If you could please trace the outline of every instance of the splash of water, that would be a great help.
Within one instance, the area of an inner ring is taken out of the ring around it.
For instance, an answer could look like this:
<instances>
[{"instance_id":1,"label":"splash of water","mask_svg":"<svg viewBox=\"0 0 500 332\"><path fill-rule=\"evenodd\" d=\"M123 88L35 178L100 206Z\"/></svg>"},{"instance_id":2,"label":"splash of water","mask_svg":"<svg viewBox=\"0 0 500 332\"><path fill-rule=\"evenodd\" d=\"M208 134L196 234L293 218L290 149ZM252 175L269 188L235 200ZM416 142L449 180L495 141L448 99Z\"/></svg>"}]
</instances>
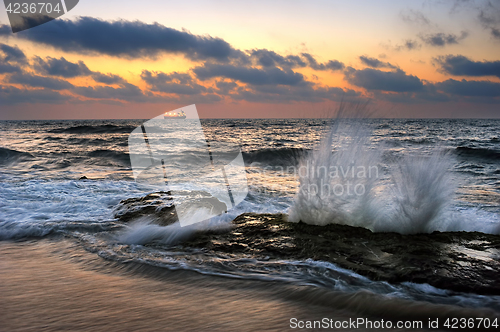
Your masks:
<instances>
[{"instance_id":1,"label":"splash of water","mask_svg":"<svg viewBox=\"0 0 500 332\"><path fill-rule=\"evenodd\" d=\"M311 153L299 163L298 171L299 179L299 188L294 199L294 203L289 211L289 220L293 222L303 221L310 224L323 225L331 223L347 224L372 229L374 224L373 216L376 211L374 204L374 189L378 177L380 154L379 150L369 148L369 136L363 127L354 125L351 121L336 120L332 125L326 136L321 141L318 148ZM332 148L335 142L340 142L334 154Z\"/></svg>"},{"instance_id":2,"label":"splash of water","mask_svg":"<svg viewBox=\"0 0 500 332\"><path fill-rule=\"evenodd\" d=\"M482 221L476 218L465 217L451 210L456 188L452 180L450 170L453 161L450 155L436 150L429 156L408 156L394 161L391 167L382 167L382 147L377 148L369 145L371 134L360 121L336 119L328 132L314 151L301 160L298 175L300 184L289 212L289 219L292 223L301 221L309 224L324 225L335 223L363 227L376 232L397 232L403 234L428 233L435 231L479 231L487 233L500 233L500 224Z\"/></svg>"}]
</instances>

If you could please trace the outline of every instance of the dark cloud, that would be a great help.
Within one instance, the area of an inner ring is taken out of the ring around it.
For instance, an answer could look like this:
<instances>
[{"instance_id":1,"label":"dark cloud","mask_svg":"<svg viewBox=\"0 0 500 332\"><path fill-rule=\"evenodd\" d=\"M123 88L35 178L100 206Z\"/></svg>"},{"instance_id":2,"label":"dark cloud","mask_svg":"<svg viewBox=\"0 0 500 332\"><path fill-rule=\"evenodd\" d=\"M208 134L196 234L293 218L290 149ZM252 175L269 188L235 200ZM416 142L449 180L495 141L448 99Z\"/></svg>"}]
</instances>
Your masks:
<instances>
[{"instance_id":1,"label":"dark cloud","mask_svg":"<svg viewBox=\"0 0 500 332\"><path fill-rule=\"evenodd\" d=\"M497 6L499 2L492 2L488 1L484 7L479 12L478 18L483 28L490 31L492 37L500 41L500 6Z\"/></svg>"},{"instance_id":2,"label":"dark cloud","mask_svg":"<svg viewBox=\"0 0 500 332\"><path fill-rule=\"evenodd\" d=\"M422 46L415 40L413 40L409 39L404 42L404 47L408 49L409 50L419 49Z\"/></svg>"},{"instance_id":3,"label":"dark cloud","mask_svg":"<svg viewBox=\"0 0 500 332\"><path fill-rule=\"evenodd\" d=\"M17 46L15 47L0 43L0 74L10 73L21 72L21 67L27 64L27 59L25 55Z\"/></svg>"},{"instance_id":4,"label":"dark cloud","mask_svg":"<svg viewBox=\"0 0 500 332\"><path fill-rule=\"evenodd\" d=\"M0 43L0 51L4 54L3 61L12 63L23 64L27 64L27 58L23 52L16 46L13 47L5 44Z\"/></svg>"},{"instance_id":5,"label":"dark cloud","mask_svg":"<svg viewBox=\"0 0 500 332\"><path fill-rule=\"evenodd\" d=\"M207 88L195 82L192 76L186 73L178 73L176 72L168 74L160 72L152 72L145 70L141 73L141 77L150 87L152 91L183 95L195 95L207 92Z\"/></svg>"},{"instance_id":6,"label":"dark cloud","mask_svg":"<svg viewBox=\"0 0 500 332\"><path fill-rule=\"evenodd\" d=\"M273 51L265 49L255 49L250 51L249 52L250 56L257 59L257 64L266 67L276 67L276 66L293 68L296 67L306 67L307 65L299 56L293 55L283 56Z\"/></svg>"},{"instance_id":7,"label":"dark cloud","mask_svg":"<svg viewBox=\"0 0 500 332\"><path fill-rule=\"evenodd\" d=\"M123 83L118 88L107 86L83 87L81 86L75 87L71 90L77 94L88 98L97 99L116 99L125 101L129 101L142 102L147 101L141 89L134 85L129 83Z\"/></svg>"},{"instance_id":8,"label":"dark cloud","mask_svg":"<svg viewBox=\"0 0 500 332\"><path fill-rule=\"evenodd\" d=\"M13 36L12 30L8 25L4 24L2 25L0 25L0 36L4 36L9 37Z\"/></svg>"},{"instance_id":9,"label":"dark cloud","mask_svg":"<svg viewBox=\"0 0 500 332\"><path fill-rule=\"evenodd\" d=\"M3 62L0 58L0 74L11 73L20 72L23 70L18 66L7 63Z\"/></svg>"},{"instance_id":10,"label":"dark cloud","mask_svg":"<svg viewBox=\"0 0 500 332\"><path fill-rule=\"evenodd\" d=\"M301 55L305 58L306 58L311 68L317 70L333 70L331 71L341 70L345 68L345 66L342 62L335 60L329 60L328 62L324 63L318 63L314 57L311 54L307 53L302 53Z\"/></svg>"},{"instance_id":11,"label":"dark cloud","mask_svg":"<svg viewBox=\"0 0 500 332\"><path fill-rule=\"evenodd\" d=\"M487 81L469 81L463 80L459 81L451 79L435 84L438 89L446 93L454 95L472 97L500 97L500 83L493 82Z\"/></svg>"},{"instance_id":12,"label":"dark cloud","mask_svg":"<svg viewBox=\"0 0 500 332\"><path fill-rule=\"evenodd\" d=\"M70 99L70 96L62 95L55 91L48 89L20 89L10 86L0 86L0 104L7 105L26 103L43 103L56 104L64 102Z\"/></svg>"},{"instance_id":13,"label":"dark cloud","mask_svg":"<svg viewBox=\"0 0 500 332\"><path fill-rule=\"evenodd\" d=\"M242 87L239 87L236 94L231 94L231 97L236 100L243 100L251 102L264 102L279 103L300 102L304 101L311 102L321 102L327 100L342 101L360 101L360 94L350 89L343 90L345 89L334 87L314 87L310 85L296 86L255 86L250 89Z\"/></svg>"},{"instance_id":14,"label":"dark cloud","mask_svg":"<svg viewBox=\"0 0 500 332\"><path fill-rule=\"evenodd\" d=\"M412 75L408 75L403 71L399 69L393 70L395 71L386 72L370 68L359 70L349 67L345 73L345 79L351 84L370 90L377 90L397 92L401 92L418 91L423 89L423 82L417 77Z\"/></svg>"},{"instance_id":15,"label":"dark cloud","mask_svg":"<svg viewBox=\"0 0 500 332\"><path fill-rule=\"evenodd\" d=\"M458 55L448 55L436 58L435 61L441 66L440 70L445 73L452 75L461 76L495 76L500 78L500 61L473 61L464 56Z\"/></svg>"},{"instance_id":16,"label":"dark cloud","mask_svg":"<svg viewBox=\"0 0 500 332\"><path fill-rule=\"evenodd\" d=\"M94 80L95 81L99 83L110 84L122 84L127 82L123 79L123 78L118 75L110 74L112 73L105 74L98 72L92 72L91 76Z\"/></svg>"},{"instance_id":17,"label":"dark cloud","mask_svg":"<svg viewBox=\"0 0 500 332\"><path fill-rule=\"evenodd\" d=\"M430 34L424 35L420 37L425 44L432 46L441 47L446 45L457 44L468 36L468 34L466 31L462 31L460 35L461 36L458 36L454 34L448 34L440 33Z\"/></svg>"},{"instance_id":18,"label":"dark cloud","mask_svg":"<svg viewBox=\"0 0 500 332\"><path fill-rule=\"evenodd\" d=\"M291 70L285 70L275 67L266 67L261 69L257 68L250 68L238 66L207 63L206 65L193 68L194 72L199 79L204 80L217 77L230 79L254 85L296 85L304 82L304 76Z\"/></svg>"},{"instance_id":19,"label":"dark cloud","mask_svg":"<svg viewBox=\"0 0 500 332\"><path fill-rule=\"evenodd\" d=\"M416 40L410 39L405 39L402 44L399 44L397 45L393 48L395 51L410 50L408 51L420 49L422 45ZM386 48L391 48L390 45L385 45Z\"/></svg>"},{"instance_id":20,"label":"dark cloud","mask_svg":"<svg viewBox=\"0 0 500 332\"><path fill-rule=\"evenodd\" d=\"M381 61L375 58L370 57L366 56L360 56L359 58L363 64L372 68L397 68L391 64L390 63Z\"/></svg>"},{"instance_id":21,"label":"dark cloud","mask_svg":"<svg viewBox=\"0 0 500 332\"><path fill-rule=\"evenodd\" d=\"M81 60L77 63L73 63L68 61L63 57L59 59L48 57L44 60L39 57L35 57L34 62L34 68L38 71L43 74L54 76L58 76L68 78L76 77L81 76L86 76L92 73L85 64Z\"/></svg>"},{"instance_id":22,"label":"dark cloud","mask_svg":"<svg viewBox=\"0 0 500 332\"><path fill-rule=\"evenodd\" d=\"M279 67L284 68L309 67L315 70L330 70L335 71L344 69L345 65L341 62L336 60L330 60L325 63L318 63L314 56L308 53L301 53L300 56L294 55L283 56L273 51L270 51L266 49L258 49L249 51L250 56L257 59L257 65L265 67Z\"/></svg>"},{"instance_id":23,"label":"dark cloud","mask_svg":"<svg viewBox=\"0 0 500 332\"><path fill-rule=\"evenodd\" d=\"M35 87L41 87L53 90L58 90L69 89L73 87L72 84L64 80L54 78L35 75L30 74L26 73L20 73L12 75L8 78L8 82L13 83L21 84L26 86Z\"/></svg>"},{"instance_id":24,"label":"dark cloud","mask_svg":"<svg viewBox=\"0 0 500 332\"><path fill-rule=\"evenodd\" d=\"M230 57L237 57L241 52L234 49L224 40L207 36L198 36L185 31L181 31L166 27L158 23L148 24L137 21L132 22L121 20L110 22L90 17L80 17L75 20L55 20L49 23L39 26L35 29L29 29L17 34L17 36L37 43L48 45L67 52L107 54L113 56L122 56L134 58L143 57L153 57L162 52L183 54L192 59L215 59L224 60ZM4 29L2 25L0 32Z\"/></svg>"},{"instance_id":25,"label":"dark cloud","mask_svg":"<svg viewBox=\"0 0 500 332\"><path fill-rule=\"evenodd\" d=\"M492 28L491 31L492 34L495 38L500 39L500 29L494 28Z\"/></svg>"},{"instance_id":26,"label":"dark cloud","mask_svg":"<svg viewBox=\"0 0 500 332\"><path fill-rule=\"evenodd\" d=\"M235 82L231 81L218 81L215 83L218 90L218 93L225 95L226 95L234 91L234 89L238 87L238 86Z\"/></svg>"}]
</instances>

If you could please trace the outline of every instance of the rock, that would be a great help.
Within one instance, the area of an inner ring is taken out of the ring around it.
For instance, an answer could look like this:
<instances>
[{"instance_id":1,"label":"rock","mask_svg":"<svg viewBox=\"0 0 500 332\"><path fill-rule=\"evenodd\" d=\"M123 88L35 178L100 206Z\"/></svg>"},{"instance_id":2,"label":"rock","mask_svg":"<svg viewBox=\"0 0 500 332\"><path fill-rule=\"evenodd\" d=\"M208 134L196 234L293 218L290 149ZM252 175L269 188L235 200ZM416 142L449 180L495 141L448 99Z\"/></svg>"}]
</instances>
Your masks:
<instances>
[{"instance_id":1,"label":"rock","mask_svg":"<svg viewBox=\"0 0 500 332\"><path fill-rule=\"evenodd\" d=\"M85 176L83 176L78 179L80 180L87 180L89 179Z\"/></svg>"},{"instance_id":2,"label":"rock","mask_svg":"<svg viewBox=\"0 0 500 332\"><path fill-rule=\"evenodd\" d=\"M114 212L114 217L123 222L127 222L147 216L157 221L162 225L167 225L177 221L177 216L175 213L172 197L170 196L170 192L158 192L149 194L143 197L126 199L121 201Z\"/></svg>"},{"instance_id":3,"label":"rock","mask_svg":"<svg viewBox=\"0 0 500 332\"><path fill-rule=\"evenodd\" d=\"M190 247L203 248L214 253L250 255L262 259L309 259L327 261L375 280L397 283L405 282L426 283L439 288L456 291L490 295L500 295L500 235L494 235L477 232L435 232L431 234L402 235L397 233L374 233L368 229L336 224L320 226L288 222L285 214L257 214L247 213L239 216L233 221L233 227L228 231L200 232L182 245ZM138 198L131 198L121 202L115 211L115 217L121 221L126 222L145 216L153 217L159 225L169 225L177 220L172 199L169 192L158 192ZM186 192L182 203L214 208L221 212L225 211L226 205L205 192Z\"/></svg>"},{"instance_id":4,"label":"rock","mask_svg":"<svg viewBox=\"0 0 500 332\"><path fill-rule=\"evenodd\" d=\"M178 197L178 204L174 207L174 202L170 192L159 192L149 194L143 197L126 199L121 201L115 210L114 217L121 221L126 222L147 216L160 225L168 225L173 223L178 220L176 211L183 211L188 209L193 210L200 208L211 210L212 213L219 214L226 212L227 210L226 204L220 201L207 192L201 191L179 191L175 193Z\"/></svg>"},{"instance_id":5,"label":"rock","mask_svg":"<svg viewBox=\"0 0 500 332\"><path fill-rule=\"evenodd\" d=\"M407 282L426 283L439 288L463 292L472 292L477 294L500 295L500 280L498 276L500 272L500 236L473 232L435 232L430 234L403 235L396 233L375 233L363 228L335 224L320 226L287 222L284 214L242 214L233 221L235 227L228 233L201 233L184 245L205 248L216 253L246 254L263 258L268 256L272 259L311 259L331 262L343 268L349 269L372 279L396 283Z\"/></svg>"}]
</instances>

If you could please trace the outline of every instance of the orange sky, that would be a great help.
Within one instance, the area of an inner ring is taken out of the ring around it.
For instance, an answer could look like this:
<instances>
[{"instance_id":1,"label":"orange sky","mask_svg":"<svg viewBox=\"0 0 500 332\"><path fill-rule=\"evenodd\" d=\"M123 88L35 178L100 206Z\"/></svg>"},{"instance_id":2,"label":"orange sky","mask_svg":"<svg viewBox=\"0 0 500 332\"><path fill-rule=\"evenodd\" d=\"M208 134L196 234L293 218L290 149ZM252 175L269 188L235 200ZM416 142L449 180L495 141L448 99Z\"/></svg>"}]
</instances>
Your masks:
<instances>
[{"instance_id":1,"label":"orange sky","mask_svg":"<svg viewBox=\"0 0 500 332\"><path fill-rule=\"evenodd\" d=\"M139 4L127 1L82 1L70 12L57 20L14 34L5 32L9 21L5 11L0 11L0 43L17 49L26 55L25 63L13 60L7 47L0 51L0 92L0 119L143 118L149 118L167 110L195 103L203 117L318 117L340 101L369 103L380 117L500 117L500 38L493 33L500 27L500 5L491 7L487 1L466 2L410 1L393 2L284 1L264 2L197 1L169 3L162 1L150 1ZM82 61L87 70L77 75L47 69L51 58L75 65ZM192 52L204 52L204 47L212 47L218 52L219 43L212 45L211 37L216 38L233 51L228 58L210 55L195 56ZM272 52L284 59L294 57L300 62L263 64L260 57L252 52L257 50ZM179 50L172 51L174 41L168 38L170 31L176 31L185 39ZM99 83L96 78L99 74L120 76L120 80L113 83ZM153 74L152 81L147 82L141 74L144 70ZM123 45L118 43L130 43L121 54L112 54ZM481 20L481 12L489 13L489 20ZM95 45L91 38L104 39L103 43ZM342 67L327 67L330 60ZM127 31L124 39L118 41L122 31ZM175 78L172 73L182 74L184 78ZM104 29L91 30L102 23ZM152 29L155 33L140 35ZM372 62L363 62L362 55ZM142 54L135 53L143 47ZM313 58L314 64L304 54Z\"/></svg>"}]
</instances>

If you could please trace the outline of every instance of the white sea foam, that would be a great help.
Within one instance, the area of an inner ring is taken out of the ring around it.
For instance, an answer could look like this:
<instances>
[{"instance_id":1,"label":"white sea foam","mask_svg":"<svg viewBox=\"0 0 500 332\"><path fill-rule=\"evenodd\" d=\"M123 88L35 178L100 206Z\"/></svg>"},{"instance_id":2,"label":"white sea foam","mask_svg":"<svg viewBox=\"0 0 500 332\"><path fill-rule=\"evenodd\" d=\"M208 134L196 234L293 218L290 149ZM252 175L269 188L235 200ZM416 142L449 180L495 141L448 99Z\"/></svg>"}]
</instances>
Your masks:
<instances>
[{"instance_id":1,"label":"white sea foam","mask_svg":"<svg viewBox=\"0 0 500 332\"><path fill-rule=\"evenodd\" d=\"M450 170L454 161L450 155L437 148L425 155L416 156L408 155L394 161L383 173L382 160L383 145L376 148L369 144L370 132L359 122L337 119L314 151L301 160L301 164L308 172L298 173L300 185L295 195L293 204L289 210L289 220L293 222L301 221L309 224L322 225L333 223L364 227L377 232L396 232L404 234L425 233L436 231L477 231L496 234L500 233L500 221L495 214L480 217L474 216L470 213L463 213L454 207L456 185L453 181ZM375 166L379 171L377 175L367 174L360 176L355 172L346 172L340 175L334 172L322 172L317 170L352 169L367 169ZM364 189L356 192L330 190L334 188L347 188L349 183L353 189L357 186Z\"/></svg>"}]
</instances>

